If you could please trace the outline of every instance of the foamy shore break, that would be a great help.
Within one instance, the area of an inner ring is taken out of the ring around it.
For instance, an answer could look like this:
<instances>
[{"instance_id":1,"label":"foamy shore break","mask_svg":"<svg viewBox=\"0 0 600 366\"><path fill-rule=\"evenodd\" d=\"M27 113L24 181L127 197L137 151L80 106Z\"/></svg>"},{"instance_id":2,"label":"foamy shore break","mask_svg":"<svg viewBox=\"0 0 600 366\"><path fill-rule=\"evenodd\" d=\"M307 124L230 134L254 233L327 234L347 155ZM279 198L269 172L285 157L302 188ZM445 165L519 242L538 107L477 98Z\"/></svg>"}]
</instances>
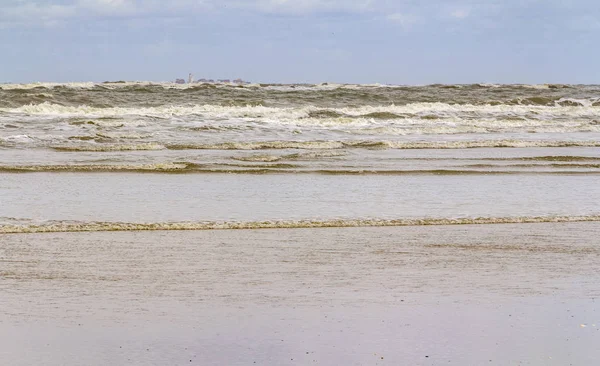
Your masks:
<instances>
[{"instance_id":1,"label":"foamy shore break","mask_svg":"<svg viewBox=\"0 0 600 366\"><path fill-rule=\"evenodd\" d=\"M527 217L491 217L469 218L446 218L398 219L387 220L383 219L315 220L282 220L247 222L215 222L139 223L99 222L54 222L36 225L0 225L0 233L6 234L13 233L73 232L126 231L175 231L198 230L233 230L256 229L319 228L368 227L413 226L469 225L498 224L539 223L595 222L600 220L600 215L592 215L588 216L549 216Z\"/></svg>"}]
</instances>

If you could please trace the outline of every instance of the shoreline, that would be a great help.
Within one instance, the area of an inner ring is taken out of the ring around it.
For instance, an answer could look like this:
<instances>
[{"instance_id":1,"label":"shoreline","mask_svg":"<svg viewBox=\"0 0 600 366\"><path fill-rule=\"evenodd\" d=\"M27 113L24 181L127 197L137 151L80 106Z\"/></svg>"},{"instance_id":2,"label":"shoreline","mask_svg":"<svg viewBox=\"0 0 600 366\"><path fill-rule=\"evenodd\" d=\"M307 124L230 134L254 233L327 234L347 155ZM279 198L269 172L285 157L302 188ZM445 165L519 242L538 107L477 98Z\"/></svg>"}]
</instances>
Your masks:
<instances>
[{"instance_id":1,"label":"shoreline","mask_svg":"<svg viewBox=\"0 0 600 366\"><path fill-rule=\"evenodd\" d=\"M580 222L600 222L600 215L583 215L581 216L535 216L452 218L412 218L390 219L341 219L319 220L275 220L242 222L236 221L228 221L213 222L209 221L187 222L141 223L111 222L53 222L46 224L17 225L5 224L0 224L0 234L57 233L82 232L119 232L142 231L196 231L219 230L252 230L275 229L304 229L337 228L395 227L487 225L514 224L567 223Z\"/></svg>"}]
</instances>

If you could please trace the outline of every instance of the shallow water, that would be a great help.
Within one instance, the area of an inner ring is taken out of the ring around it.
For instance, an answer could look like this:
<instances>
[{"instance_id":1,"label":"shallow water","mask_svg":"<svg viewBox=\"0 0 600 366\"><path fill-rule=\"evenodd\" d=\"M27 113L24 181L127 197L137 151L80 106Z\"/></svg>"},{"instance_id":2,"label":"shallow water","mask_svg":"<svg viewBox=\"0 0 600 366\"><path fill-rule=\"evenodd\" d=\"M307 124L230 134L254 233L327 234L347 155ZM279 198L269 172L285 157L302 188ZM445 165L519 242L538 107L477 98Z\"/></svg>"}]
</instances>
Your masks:
<instances>
[{"instance_id":1,"label":"shallow water","mask_svg":"<svg viewBox=\"0 0 600 366\"><path fill-rule=\"evenodd\" d=\"M411 87L386 85L301 85L157 84L142 82L0 85L0 225L56 223L112 223L117 222L162 224L176 222L219 221L223 222L363 220L513 218L568 216L599 216L593 197L599 196L597 181L600 171L600 89L594 85L436 85Z\"/></svg>"},{"instance_id":2,"label":"shallow water","mask_svg":"<svg viewBox=\"0 0 600 366\"><path fill-rule=\"evenodd\" d=\"M38 224L50 221L159 223L167 222L296 220L437 218L516 217L541 216L576 216L600 214L597 202L592 197L600 197L600 186L596 175L454 175L370 176L252 175L220 174L212 175L175 175L119 173L35 173L31 174L0 174L0 199L4 223L20 221L24 224Z\"/></svg>"}]
</instances>

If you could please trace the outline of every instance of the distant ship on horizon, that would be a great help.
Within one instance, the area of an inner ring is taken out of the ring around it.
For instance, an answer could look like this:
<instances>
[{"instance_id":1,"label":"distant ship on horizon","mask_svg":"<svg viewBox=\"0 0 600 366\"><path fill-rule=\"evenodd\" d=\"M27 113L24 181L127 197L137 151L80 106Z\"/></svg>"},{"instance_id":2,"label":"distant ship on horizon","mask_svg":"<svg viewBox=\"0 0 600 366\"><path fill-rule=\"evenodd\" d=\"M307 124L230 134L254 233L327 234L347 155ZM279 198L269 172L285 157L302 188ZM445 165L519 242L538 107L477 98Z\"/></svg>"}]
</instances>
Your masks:
<instances>
[{"instance_id":1,"label":"distant ship on horizon","mask_svg":"<svg viewBox=\"0 0 600 366\"><path fill-rule=\"evenodd\" d=\"M232 80L230 79L208 79L202 78L194 82L194 78L192 73L188 74L188 79L187 84L200 83L219 83L244 84L249 84L251 83L240 78ZM177 78L175 81L176 84L186 84L186 83L185 79Z\"/></svg>"}]
</instances>

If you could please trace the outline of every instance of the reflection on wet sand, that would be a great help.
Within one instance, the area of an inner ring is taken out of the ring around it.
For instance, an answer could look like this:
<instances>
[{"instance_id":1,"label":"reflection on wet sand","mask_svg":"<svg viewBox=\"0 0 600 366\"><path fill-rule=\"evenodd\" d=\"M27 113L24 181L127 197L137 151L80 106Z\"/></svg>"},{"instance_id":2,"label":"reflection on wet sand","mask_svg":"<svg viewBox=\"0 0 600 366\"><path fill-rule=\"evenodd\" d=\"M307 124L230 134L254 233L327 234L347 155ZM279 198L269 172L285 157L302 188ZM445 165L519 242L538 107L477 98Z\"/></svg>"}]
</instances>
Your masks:
<instances>
[{"instance_id":1,"label":"reflection on wet sand","mask_svg":"<svg viewBox=\"0 0 600 366\"><path fill-rule=\"evenodd\" d=\"M299 229L229 231L11 234L2 235L0 281L3 298L0 328L0 354L12 364L36 364L42 360L55 364L84 360L86 364L197 364L205 365L288 364L465 364L517 364L521 362L536 365L588 364L600 355L597 346L600 321L595 298L599 295L600 249L596 242L600 227L596 222L415 227ZM44 347L43 353L30 351Z\"/></svg>"}]
</instances>

